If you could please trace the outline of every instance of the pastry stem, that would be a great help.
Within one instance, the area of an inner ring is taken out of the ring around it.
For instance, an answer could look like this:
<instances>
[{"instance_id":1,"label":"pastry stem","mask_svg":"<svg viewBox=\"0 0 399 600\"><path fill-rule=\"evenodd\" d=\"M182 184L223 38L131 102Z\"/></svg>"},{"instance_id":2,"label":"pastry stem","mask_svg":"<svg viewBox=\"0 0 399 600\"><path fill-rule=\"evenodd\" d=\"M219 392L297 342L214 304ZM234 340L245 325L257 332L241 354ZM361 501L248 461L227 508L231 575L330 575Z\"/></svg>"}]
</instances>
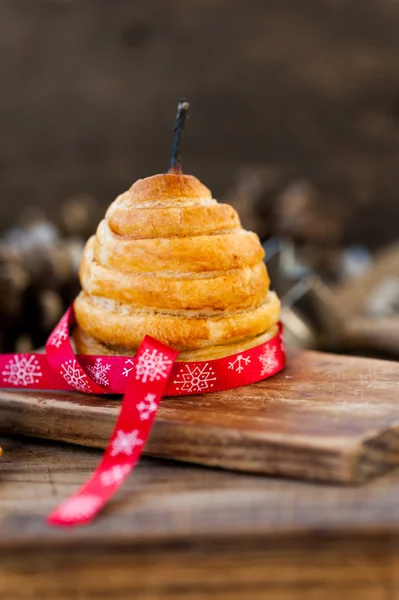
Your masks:
<instances>
[{"instance_id":1,"label":"pastry stem","mask_svg":"<svg viewBox=\"0 0 399 600\"><path fill-rule=\"evenodd\" d=\"M181 159L180 154L180 148L182 133L184 129L186 117L189 109L189 103L183 98L179 100L177 108L177 112L173 130L173 134L172 151L170 164L169 173L182 173Z\"/></svg>"}]
</instances>

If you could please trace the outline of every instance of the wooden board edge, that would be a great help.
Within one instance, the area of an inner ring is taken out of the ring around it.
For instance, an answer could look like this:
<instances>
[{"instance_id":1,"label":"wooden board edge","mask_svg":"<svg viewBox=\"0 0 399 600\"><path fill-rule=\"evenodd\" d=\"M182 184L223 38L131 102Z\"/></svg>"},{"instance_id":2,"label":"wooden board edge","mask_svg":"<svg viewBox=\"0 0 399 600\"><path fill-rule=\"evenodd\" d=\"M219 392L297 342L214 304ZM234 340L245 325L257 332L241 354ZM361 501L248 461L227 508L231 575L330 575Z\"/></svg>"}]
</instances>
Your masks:
<instances>
[{"instance_id":1,"label":"wooden board edge","mask_svg":"<svg viewBox=\"0 0 399 600\"><path fill-rule=\"evenodd\" d=\"M344 484L359 484L373 477L384 474L399 463L399 428L390 428L345 448L331 449L320 449L315 454L315 448L305 444L300 445L278 440L267 439L257 432L238 432L213 425L201 426L160 417L156 420L145 450L145 455L231 470L257 474ZM85 419L73 408L75 403L65 401L65 409L53 408L50 403L37 402L28 407L10 393L10 403L2 416L0 432L9 435L21 435L64 442L82 446L104 449L112 432L113 425L118 413L118 408L99 412L87 406Z\"/></svg>"},{"instance_id":2,"label":"wooden board edge","mask_svg":"<svg viewBox=\"0 0 399 600\"><path fill-rule=\"evenodd\" d=\"M398 425L389 427L377 434L371 436L363 441L359 454L354 462L354 472L353 477L355 481L361 482L366 481L375 476L380 476L399 465L399 423Z\"/></svg>"}]
</instances>

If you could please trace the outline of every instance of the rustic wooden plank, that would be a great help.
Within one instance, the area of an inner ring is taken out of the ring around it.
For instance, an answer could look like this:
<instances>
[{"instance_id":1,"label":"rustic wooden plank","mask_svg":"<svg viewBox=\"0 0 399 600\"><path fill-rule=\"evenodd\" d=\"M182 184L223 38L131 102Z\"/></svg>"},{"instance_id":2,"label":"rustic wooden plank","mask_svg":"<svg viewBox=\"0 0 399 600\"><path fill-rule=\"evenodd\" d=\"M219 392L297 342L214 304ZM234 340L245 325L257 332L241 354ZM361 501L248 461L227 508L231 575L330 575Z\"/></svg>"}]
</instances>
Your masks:
<instances>
[{"instance_id":1,"label":"rustic wooden plank","mask_svg":"<svg viewBox=\"0 0 399 600\"><path fill-rule=\"evenodd\" d=\"M132 475L98 519L89 527L77 527L70 530L46 527L45 517L56 504L73 492L86 480L100 459L98 450L18 437L1 438L4 453L0 465L0 550L44 547L93 547L98 541L141 546L146 544L181 543L191 540L245 538L253 540L258 537L277 538L292 535L300 538L311 533L316 536L399 535L399 513L397 502L399 491L399 469L361 486L337 486L247 474L143 457Z\"/></svg>"},{"instance_id":2,"label":"rustic wooden plank","mask_svg":"<svg viewBox=\"0 0 399 600\"><path fill-rule=\"evenodd\" d=\"M241 598L295 600L350 598L355 600L396 598L399 591L399 512L397 508L399 489L399 470L360 487L325 485L236 473L145 458L104 512L91 526L69 530L47 527L44 518L55 505L85 480L99 459L99 451L19 437L0 438L4 453L0 466L0 599L74 600L80 598L98 600L102 598L158 600L186 599L237 600Z\"/></svg>"},{"instance_id":3,"label":"rustic wooden plank","mask_svg":"<svg viewBox=\"0 0 399 600\"><path fill-rule=\"evenodd\" d=\"M76 548L67 556L61 552L40 552L31 555L21 554L1 555L0 600L18 600L33 599L48 600L103 599L130 600L135 597L144 600L225 600L264 600L269 597L275 600L335 600L340 597L356 600L377 600L396 599L398 592L398 544L393 545L385 538L376 541L324 540L299 547L291 542L240 544L238 540L231 546L216 543L198 546L192 544L158 550L143 548L139 550L108 548L106 552L93 549L89 552Z\"/></svg>"},{"instance_id":4,"label":"rustic wooden plank","mask_svg":"<svg viewBox=\"0 0 399 600\"><path fill-rule=\"evenodd\" d=\"M303 478L345 482L359 482L385 471L399 463L398 413L399 365L393 362L312 352L297 352L290 355L286 370L273 378L254 385L218 393L196 396L164 399L145 452L150 455L244 471ZM30 393L1 391L0 396L0 431L8 433L19 433L101 448L106 445L119 409L118 401L79 394L52 392Z\"/></svg>"}]
</instances>

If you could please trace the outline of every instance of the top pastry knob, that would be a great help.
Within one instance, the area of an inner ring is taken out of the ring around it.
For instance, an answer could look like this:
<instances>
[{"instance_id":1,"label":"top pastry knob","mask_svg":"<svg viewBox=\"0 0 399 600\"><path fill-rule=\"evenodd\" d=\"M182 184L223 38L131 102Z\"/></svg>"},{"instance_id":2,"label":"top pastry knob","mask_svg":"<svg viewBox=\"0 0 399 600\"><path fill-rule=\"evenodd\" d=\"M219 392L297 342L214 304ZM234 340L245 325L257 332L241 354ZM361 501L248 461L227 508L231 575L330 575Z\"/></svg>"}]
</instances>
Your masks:
<instances>
[{"instance_id":1,"label":"top pastry knob","mask_svg":"<svg viewBox=\"0 0 399 600\"><path fill-rule=\"evenodd\" d=\"M81 292L75 302L75 312L78 326L74 334L78 352L94 354L134 354L146 334L182 352L181 359L203 360L232 354L256 345L276 334L280 308L279 299L269 289L269 280L264 260L264 253L257 234L243 230L237 212L230 205L218 203L207 188L197 178L182 173L179 155L179 147L183 120L176 146L176 124L170 172L139 180L113 202L99 225L95 236L89 239L85 248L80 270Z\"/></svg>"}]
</instances>

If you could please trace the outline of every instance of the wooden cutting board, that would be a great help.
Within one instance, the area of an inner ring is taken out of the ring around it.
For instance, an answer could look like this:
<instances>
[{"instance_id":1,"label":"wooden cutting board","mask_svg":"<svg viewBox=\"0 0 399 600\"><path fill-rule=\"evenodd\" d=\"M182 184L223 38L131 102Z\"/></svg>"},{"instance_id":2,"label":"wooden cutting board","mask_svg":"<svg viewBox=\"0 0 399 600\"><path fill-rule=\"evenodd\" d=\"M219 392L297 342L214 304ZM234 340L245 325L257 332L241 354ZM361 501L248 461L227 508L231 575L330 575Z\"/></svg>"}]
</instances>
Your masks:
<instances>
[{"instance_id":1,"label":"wooden cutting board","mask_svg":"<svg viewBox=\"0 0 399 600\"><path fill-rule=\"evenodd\" d=\"M351 483L360 482L372 476L380 474L399 463L399 364L393 362L312 352L294 352L289 355L287 369L268 380L249 386L223 392L189 397L165 398L162 403L145 452L150 455L236 470L300 478ZM86 446L104 448L109 438L119 410L119 400L64 392L13 392L2 390L0 394L0 431L65 441Z\"/></svg>"}]
</instances>

